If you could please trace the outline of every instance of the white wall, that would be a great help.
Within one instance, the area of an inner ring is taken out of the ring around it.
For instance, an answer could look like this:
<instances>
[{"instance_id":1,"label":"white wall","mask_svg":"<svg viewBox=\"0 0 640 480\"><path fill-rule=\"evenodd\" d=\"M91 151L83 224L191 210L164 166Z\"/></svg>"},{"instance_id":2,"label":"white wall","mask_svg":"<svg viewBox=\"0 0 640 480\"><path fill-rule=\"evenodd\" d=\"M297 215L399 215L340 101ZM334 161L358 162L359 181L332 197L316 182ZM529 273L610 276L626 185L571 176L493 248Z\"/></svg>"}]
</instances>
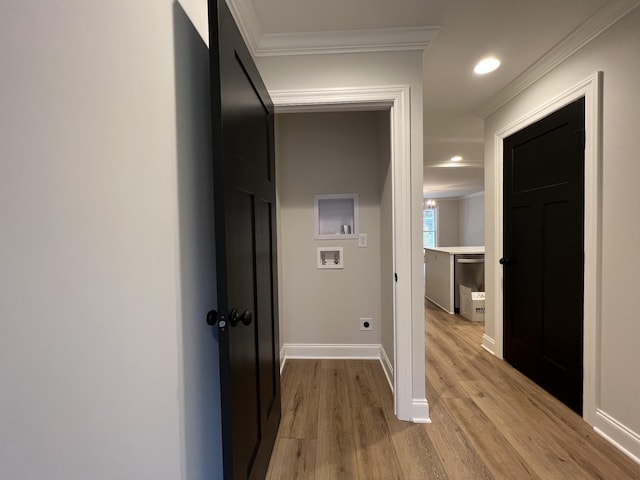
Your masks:
<instances>
[{"instance_id":1,"label":"white wall","mask_svg":"<svg viewBox=\"0 0 640 480\"><path fill-rule=\"evenodd\" d=\"M279 114L277 138L279 156L277 160L281 257L281 272L282 300L280 311L282 328L281 342L287 344L381 344L381 253L380 246L381 158L384 154L379 137L379 117L388 112L345 112L337 113ZM359 197L359 232L368 234L368 248L358 248L358 239L342 240L314 240L314 194L326 194L357 193ZM316 269L316 247L344 247L344 269ZM359 322L360 317L373 318L374 331L360 331Z\"/></svg>"},{"instance_id":2,"label":"white wall","mask_svg":"<svg viewBox=\"0 0 640 480\"><path fill-rule=\"evenodd\" d=\"M204 319L207 312L216 306L215 243L212 209L213 205L210 96L209 51L191 23L179 5L173 3L174 19L177 163L178 223L178 297L179 309L177 313L179 350L178 358L182 449L182 473L185 480L205 480L222 475L221 420L217 331L205 325Z\"/></svg>"},{"instance_id":3,"label":"white wall","mask_svg":"<svg viewBox=\"0 0 640 480\"><path fill-rule=\"evenodd\" d=\"M190 479L219 477L219 412L216 400L217 351L209 329L197 329L203 322L203 307L216 301L211 289L212 271L202 266L211 260L211 251L197 252L202 240L210 237L205 211L194 208L207 203L210 196L199 176L208 169L199 163L210 151L207 120L206 53L181 11L171 0L90 2L68 0L55 2L7 0L0 3L0 143L2 147L0 185L0 386L0 479Z\"/></svg>"},{"instance_id":4,"label":"white wall","mask_svg":"<svg viewBox=\"0 0 640 480\"><path fill-rule=\"evenodd\" d=\"M640 394L640 378L637 374L637 366L640 362L640 323L638 319L636 297L640 287L640 256L635 254L640 233L640 222L637 210L640 200L638 181L640 174L638 125L640 121L640 97L637 92L640 74L640 9L636 9L520 95L486 119L485 181L487 205L493 205L500 185L495 185L494 138L496 132L598 71L603 71L603 135L602 170L600 174L602 193L601 229L602 263L600 284L601 292L601 324L599 328L599 396L596 406L603 415L598 415L597 426L640 458L640 410L637 405ZM486 335L495 335L495 281L500 269L487 269ZM488 210L486 226L487 265L497 265L494 231L497 219L492 210Z\"/></svg>"},{"instance_id":5,"label":"white wall","mask_svg":"<svg viewBox=\"0 0 640 480\"><path fill-rule=\"evenodd\" d=\"M422 262L422 172L423 168L422 61L422 52L398 52L268 57L257 58L256 63L269 91L278 90L375 86L408 85L410 89L411 127L411 193L412 279L412 346L413 395L415 399L425 398L424 365L424 282Z\"/></svg>"},{"instance_id":6,"label":"white wall","mask_svg":"<svg viewBox=\"0 0 640 480\"><path fill-rule=\"evenodd\" d=\"M460 246L479 246L484 245L484 229L485 215L484 192L474 194L465 196L459 199L459 224L460 226L459 235Z\"/></svg>"}]
</instances>

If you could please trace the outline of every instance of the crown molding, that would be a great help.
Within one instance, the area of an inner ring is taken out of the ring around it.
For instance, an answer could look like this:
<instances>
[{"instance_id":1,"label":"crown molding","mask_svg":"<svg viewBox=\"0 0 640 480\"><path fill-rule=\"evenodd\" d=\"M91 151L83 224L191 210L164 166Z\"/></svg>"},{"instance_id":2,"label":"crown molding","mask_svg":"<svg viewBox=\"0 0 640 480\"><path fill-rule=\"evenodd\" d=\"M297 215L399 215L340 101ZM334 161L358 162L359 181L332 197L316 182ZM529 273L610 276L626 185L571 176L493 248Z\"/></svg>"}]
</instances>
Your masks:
<instances>
[{"instance_id":1,"label":"crown molding","mask_svg":"<svg viewBox=\"0 0 640 480\"><path fill-rule=\"evenodd\" d=\"M409 27L407 28L386 28L296 33L272 34L262 34L255 52L257 56L275 56L342 53L375 52L417 50L422 50L428 46L438 33L439 27Z\"/></svg>"},{"instance_id":2,"label":"crown molding","mask_svg":"<svg viewBox=\"0 0 640 480\"><path fill-rule=\"evenodd\" d=\"M253 57L256 57L256 49L263 35L253 4L250 0L225 0L228 6L244 40Z\"/></svg>"},{"instance_id":3,"label":"crown molding","mask_svg":"<svg viewBox=\"0 0 640 480\"><path fill-rule=\"evenodd\" d=\"M273 102L276 113L290 113L316 111L353 111L372 110L377 111L390 109L394 106L395 98L408 93L408 86L395 86L348 87L340 88L332 88L297 90L277 90L269 92Z\"/></svg>"},{"instance_id":4,"label":"crown molding","mask_svg":"<svg viewBox=\"0 0 640 480\"><path fill-rule=\"evenodd\" d=\"M253 57L342 53L422 50L428 46L438 33L440 27L423 27L389 28L312 32L271 34L262 32L253 4L250 0L225 0Z\"/></svg>"},{"instance_id":5,"label":"crown molding","mask_svg":"<svg viewBox=\"0 0 640 480\"><path fill-rule=\"evenodd\" d=\"M640 0L616 0L608 3L594 15L565 38L502 90L479 108L476 112L480 117L485 118L494 112L540 79L545 75L602 33L615 23L640 5Z\"/></svg>"}]
</instances>

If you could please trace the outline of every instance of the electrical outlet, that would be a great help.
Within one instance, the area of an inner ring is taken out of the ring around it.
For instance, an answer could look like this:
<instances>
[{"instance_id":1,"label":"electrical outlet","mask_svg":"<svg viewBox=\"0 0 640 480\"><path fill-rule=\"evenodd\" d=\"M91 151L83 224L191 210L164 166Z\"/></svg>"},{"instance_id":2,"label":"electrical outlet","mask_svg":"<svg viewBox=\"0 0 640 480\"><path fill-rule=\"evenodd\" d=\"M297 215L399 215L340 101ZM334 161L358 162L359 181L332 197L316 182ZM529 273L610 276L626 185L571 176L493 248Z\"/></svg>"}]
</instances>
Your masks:
<instances>
[{"instance_id":1,"label":"electrical outlet","mask_svg":"<svg viewBox=\"0 0 640 480\"><path fill-rule=\"evenodd\" d=\"M372 331L373 329L373 319L371 318L360 318L360 330L365 331Z\"/></svg>"}]
</instances>

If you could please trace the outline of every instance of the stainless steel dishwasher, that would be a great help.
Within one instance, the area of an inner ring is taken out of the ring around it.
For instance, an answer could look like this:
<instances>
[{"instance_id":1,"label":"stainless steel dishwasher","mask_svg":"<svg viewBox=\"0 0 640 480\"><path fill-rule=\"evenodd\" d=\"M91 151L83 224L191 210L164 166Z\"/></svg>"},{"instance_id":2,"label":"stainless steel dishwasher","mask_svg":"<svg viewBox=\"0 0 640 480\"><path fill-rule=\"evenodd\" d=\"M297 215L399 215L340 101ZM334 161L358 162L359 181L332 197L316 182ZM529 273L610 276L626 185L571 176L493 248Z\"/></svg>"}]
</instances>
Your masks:
<instances>
[{"instance_id":1,"label":"stainless steel dishwasher","mask_svg":"<svg viewBox=\"0 0 640 480\"><path fill-rule=\"evenodd\" d=\"M484 254L456 254L454 265L454 306L456 314L460 312L460 295L459 288L460 284L470 287L474 291L484 291Z\"/></svg>"}]
</instances>

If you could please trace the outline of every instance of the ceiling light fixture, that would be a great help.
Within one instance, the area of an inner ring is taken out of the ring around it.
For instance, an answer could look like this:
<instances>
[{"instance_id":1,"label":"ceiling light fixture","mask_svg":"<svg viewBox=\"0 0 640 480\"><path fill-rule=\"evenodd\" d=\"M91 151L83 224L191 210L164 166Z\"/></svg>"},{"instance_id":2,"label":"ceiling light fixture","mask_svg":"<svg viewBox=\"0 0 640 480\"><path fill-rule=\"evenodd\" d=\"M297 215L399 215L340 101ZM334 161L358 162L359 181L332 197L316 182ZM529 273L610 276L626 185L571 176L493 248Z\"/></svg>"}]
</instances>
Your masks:
<instances>
[{"instance_id":1,"label":"ceiling light fixture","mask_svg":"<svg viewBox=\"0 0 640 480\"><path fill-rule=\"evenodd\" d=\"M463 160L463 157L458 155L451 157L450 161L453 162L459 162Z\"/></svg>"},{"instance_id":2,"label":"ceiling light fixture","mask_svg":"<svg viewBox=\"0 0 640 480\"><path fill-rule=\"evenodd\" d=\"M501 62L497 59L492 57L487 58L483 59L475 66L474 71L477 74L484 74L489 73L495 70L500 66Z\"/></svg>"}]
</instances>

